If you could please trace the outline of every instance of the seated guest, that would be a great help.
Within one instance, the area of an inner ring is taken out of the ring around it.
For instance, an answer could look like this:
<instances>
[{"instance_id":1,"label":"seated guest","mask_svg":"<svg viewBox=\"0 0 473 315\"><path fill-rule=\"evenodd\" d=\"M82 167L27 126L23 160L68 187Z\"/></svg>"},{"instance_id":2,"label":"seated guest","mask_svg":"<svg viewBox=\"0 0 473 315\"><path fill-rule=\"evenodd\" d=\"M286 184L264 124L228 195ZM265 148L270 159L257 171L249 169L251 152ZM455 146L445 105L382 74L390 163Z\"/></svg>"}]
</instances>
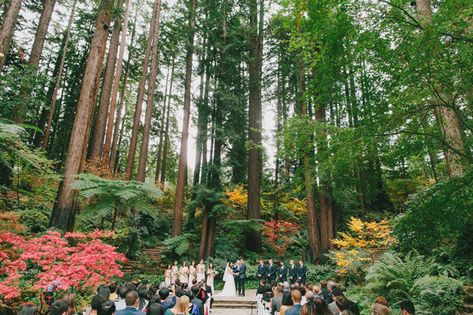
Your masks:
<instances>
[{"instance_id":1,"label":"seated guest","mask_svg":"<svg viewBox=\"0 0 473 315\"><path fill-rule=\"evenodd\" d=\"M327 285L328 285L327 281L321 281L320 284L321 290L321 294L326 302L329 304L333 302L332 297L331 291L328 289Z\"/></svg>"},{"instance_id":2,"label":"seated guest","mask_svg":"<svg viewBox=\"0 0 473 315\"><path fill-rule=\"evenodd\" d=\"M404 315L414 315L415 313L415 309L414 305L411 301L405 300L400 303L401 314Z\"/></svg>"},{"instance_id":3,"label":"seated guest","mask_svg":"<svg viewBox=\"0 0 473 315\"><path fill-rule=\"evenodd\" d=\"M174 296L170 296L170 292L169 289L165 288L161 289L160 289L158 294L159 294L161 300L161 304L163 307L165 313L168 309L169 309L174 307L176 303L176 297Z\"/></svg>"},{"instance_id":4,"label":"seated guest","mask_svg":"<svg viewBox=\"0 0 473 315\"><path fill-rule=\"evenodd\" d=\"M165 314L166 315L189 315L190 301L188 296L184 295L185 296L180 297L173 308L167 310Z\"/></svg>"},{"instance_id":5,"label":"seated guest","mask_svg":"<svg viewBox=\"0 0 473 315\"><path fill-rule=\"evenodd\" d=\"M76 307L75 298L75 294L70 293L65 295L64 295L62 299L66 301L68 304L68 309L66 313L66 315L72 315L76 314Z\"/></svg>"},{"instance_id":6,"label":"seated guest","mask_svg":"<svg viewBox=\"0 0 473 315\"><path fill-rule=\"evenodd\" d=\"M338 308L337 307L336 302L337 298L343 297L342 291L337 288L333 288L335 289L331 290L331 298L332 302L328 304L328 307L331 312L335 315L339 315L340 312Z\"/></svg>"},{"instance_id":7,"label":"seated guest","mask_svg":"<svg viewBox=\"0 0 473 315\"><path fill-rule=\"evenodd\" d=\"M357 305L353 302L348 300L346 297L342 296L337 298L335 302L339 311L339 315L360 315L359 309Z\"/></svg>"},{"instance_id":8,"label":"seated guest","mask_svg":"<svg viewBox=\"0 0 473 315\"><path fill-rule=\"evenodd\" d=\"M108 287L109 287L110 293L110 300L112 301L116 301L118 298L117 288L118 286L116 282L111 282Z\"/></svg>"},{"instance_id":9,"label":"seated guest","mask_svg":"<svg viewBox=\"0 0 473 315\"><path fill-rule=\"evenodd\" d=\"M192 296L191 303L197 307L199 311L199 315L204 315L204 302L199 297L199 293L201 292L201 288L200 288L197 286L193 286L191 289Z\"/></svg>"},{"instance_id":10,"label":"seated guest","mask_svg":"<svg viewBox=\"0 0 473 315\"><path fill-rule=\"evenodd\" d=\"M285 311L285 315L299 315L301 311L302 306L301 304L301 300L302 296L300 291L297 289L296 289L291 292L291 296L293 303L293 307L290 308Z\"/></svg>"},{"instance_id":11,"label":"seated guest","mask_svg":"<svg viewBox=\"0 0 473 315\"><path fill-rule=\"evenodd\" d=\"M303 305L307 303L306 294L306 288L302 285L297 288L300 291L301 295L301 305Z\"/></svg>"},{"instance_id":12,"label":"seated guest","mask_svg":"<svg viewBox=\"0 0 473 315\"><path fill-rule=\"evenodd\" d=\"M98 315L114 315L116 310L116 307L113 301L106 301L101 305L101 309L99 310Z\"/></svg>"},{"instance_id":13,"label":"seated guest","mask_svg":"<svg viewBox=\"0 0 473 315\"><path fill-rule=\"evenodd\" d=\"M17 315L37 315L37 309L34 303L24 303L22 306L21 310L19 311Z\"/></svg>"},{"instance_id":14,"label":"seated guest","mask_svg":"<svg viewBox=\"0 0 473 315\"><path fill-rule=\"evenodd\" d=\"M126 295L130 290L125 286L119 288L119 293L118 291L119 297L117 301L115 301L116 311L119 311L126 308L126 304L125 301Z\"/></svg>"},{"instance_id":15,"label":"seated guest","mask_svg":"<svg viewBox=\"0 0 473 315\"><path fill-rule=\"evenodd\" d=\"M106 301L110 300L110 297L111 293L109 287L103 284L97 288L97 295L98 295L102 296L105 301Z\"/></svg>"},{"instance_id":16,"label":"seated guest","mask_svg":"<svg viewBox=\"0 0 473 315\"><path fill-rule=\"evenodd\" d=\"M146 315L164 315L164 310L161 304L152 302L150 300L150 303L147 308Z\"/></svg>"},{"instance_id":17,"label":"seated guest","mask_svg":"<svg viewBox=\"0 0 473 315\"><path fill-rule=\"evenodd\" d=\"M282 301L282 305L280 309L280 315L285 315L285 311L294 305L292 300L291 293L289 292L284 292L283 294Z\"/></svg>"},{"instance_id":18,"label":"seated guest","mask_svg":"<svg viewBox=\"0 0 473 315\"><path fill-rule=\"evenodd\" d=\"M92 298L91 302L91 306L85 311L85 315L97 315L102 305L105 301L102 296L98 295L96 295Z\"/></svg>"},{"instance_id":19,"label":"seated guest","mask_svg":"<svg viewBox=\"0 0 473 315\"><path fill-rule=\"evenodd\" d=\"M387 315L391 314L391 310L387 301L385 297L380 296L376 298L374 303L371 307L372 313L372 315Z\"/></svg>"},{"instance_id":20,"label":"seated guest","mask_svg":"<svg viewBox=\"0 0 473 315\"><path fill-rule=\"evenodd\" d=\"M148 303L148 288L144 285L143 285L138 288L139 302L139 304L138 309L141 311L146 308L146 307Z\"/></svg>"},{"instance_id":21,"label":"seated guest","mask_svg":"<svg viewBox=\"0 0 473 315\"><path fill-rule=\"evenodd\" d=\"M314 291L315 297L317 297L323 299L324 299L324 297L322 293L322 290L320 285L314 285L312 288L313 293Z\"/></svg>"},{"instance_id":22,"label":"seated guest","mask_svg":"<svg viewBox=\"0 0 473 315\"><path fill-rule=\"evenodd\" d=\"M139 293L134 290L132 290L127 293L125 298L126 308L122 310L117 311L115 315L145 315L142 311L138 310L139 302Z\"/></svg>"},{"instance_id":23,"label":"seated guest","mask_svg":"<svg viewBox=\"0 0 473 315\"><path fill-rule=\"evenodd\" d=\"M69 307L68 303L65 300L62 299L54 301L50 308L50 315L66 315Z\"/></svg>"},{"instance_id":24,"label":"seated guest","mask_svg":"<svg viewBox=\"0 0 473 315\"><path fill-rule=\"evenodd\" d=\"M282 286L276 286L274 292L274 296L271 300L271 315L274 315L275 313L279 313L282 305L283 291L283 290Z\"/></svg>"}]
</instances>

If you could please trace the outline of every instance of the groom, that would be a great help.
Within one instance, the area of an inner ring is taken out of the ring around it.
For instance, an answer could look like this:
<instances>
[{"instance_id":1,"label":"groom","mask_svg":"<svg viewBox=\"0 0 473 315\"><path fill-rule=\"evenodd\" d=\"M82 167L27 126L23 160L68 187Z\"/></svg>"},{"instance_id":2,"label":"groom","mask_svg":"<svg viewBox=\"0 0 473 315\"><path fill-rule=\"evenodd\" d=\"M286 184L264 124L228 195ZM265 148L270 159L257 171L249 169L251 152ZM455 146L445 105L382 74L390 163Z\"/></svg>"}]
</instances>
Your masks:
<instances>
[{"instance_id":1,"label":"groom","mask_svg":"<svg viewBox=\"0 0 473 315\"><path fill-rule=\"evenodd\" d=\"M240 268L240 262L238 259L235 264L234 264L232 269L234 278L234 280L237 292L240 292L240 284L239 280Z\"/></svg>"},{"instance_id":2,"label":"groom","mask_svg":"<svg viewBox=\"0 0 473 315\"><path fill-rule=\"evenodd\" d=\"M238 279L239 284L238 287L238 292L240 296L245 296L245 290L246 272L246 266L243 259L240 259L239 264L240 265Z\"/></svg>"}]
</instances>

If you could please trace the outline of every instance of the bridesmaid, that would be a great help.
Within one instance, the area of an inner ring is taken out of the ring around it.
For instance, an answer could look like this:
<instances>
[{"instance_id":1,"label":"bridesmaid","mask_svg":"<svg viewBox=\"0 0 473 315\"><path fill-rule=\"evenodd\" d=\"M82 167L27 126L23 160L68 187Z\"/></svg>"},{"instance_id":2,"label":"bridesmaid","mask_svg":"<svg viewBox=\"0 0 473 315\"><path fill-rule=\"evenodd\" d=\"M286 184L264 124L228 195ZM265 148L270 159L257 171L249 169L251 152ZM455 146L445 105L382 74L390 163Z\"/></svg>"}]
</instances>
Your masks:
<instances>
[{"instance_id":1,"label":"bridesmaid","mask_svg":"<svg viewBox=\"0 0 473 315\"><path fill-rule=\"evenodd\" d=\"M175 284L176 280L178 279L179 271L178 262L176 261L174 261L173 266L171 268L171 284Z\"/></svg>"},{"instance_id":2,"label":"bridesmaid","mask_svg":"<svg viewBox=\"0 0 473 315\"><path fill-rule=\"evenodd\" d=\"M202 258L197 266L197 282L205 281L205 271L206 267Z\"/></svg>"},{"instance_id":3,"label":"bridesmaid","mask_svg":"<svg viewBox=\"0 0 473 315\"><path fill-rule=\"evenodd\" d=\"M164 274L165 280L166 285L169 287L172 283L172 269L171 265L168 265L167 269L166 269Z\"/></svg>"},{"instance_id":4,"label":"bridesmaid","mask_svg":"<svg viewBox=\"0 0 473 315\"><path fill-rule=\"evenodd\" d=\"M182 284L189 283L189 268L187 267L187 263L184 261L179 271L179 279L181 283Z\"/></svg>"},{"instance_id":5,"label":"bridesmaid","mask_svg":"<svg viewBox=\"0 0 473 315\"><path fill-rule=\"evenodd\" d=\"M214 268L212 263L210 263L207 270L207 279L206 284L211 288L212 294L213 296L214 294L214 279L215 277L218 273Z\"/></svg>"},{"instance_id":6,"label":"bridesmaid","mask_svg":"<svg viewBox=\"0 0 473 315\"><path fill-rule=\"evenodd\" d=\"M188 279L189 286L192 286L193 284L193 280L196 279L196 271L195 262L194 259L191 263L191 265L189 267L189 281Z\"/></svg>"}]
</instances>

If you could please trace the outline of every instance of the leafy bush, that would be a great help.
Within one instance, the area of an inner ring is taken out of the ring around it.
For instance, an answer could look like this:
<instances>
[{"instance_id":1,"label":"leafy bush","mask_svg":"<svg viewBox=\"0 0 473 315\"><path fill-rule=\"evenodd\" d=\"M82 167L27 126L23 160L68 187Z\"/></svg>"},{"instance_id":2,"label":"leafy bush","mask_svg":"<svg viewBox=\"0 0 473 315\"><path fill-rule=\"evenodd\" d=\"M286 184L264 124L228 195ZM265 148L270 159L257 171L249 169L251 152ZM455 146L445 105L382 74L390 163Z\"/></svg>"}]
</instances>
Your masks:
<instances>
[{"instance_id":1,"label":"leafy bush","mask_svg":"<svg viewBox=\"0 0 473 315\"><path fill-rule=\"evenodd\" d=\"M405 257L392 253L386 253L382 259L369 268L366 277L367 284L366 288L373 293L385 296L390 302L395 304L406 299L412 300L415 304L419 314L454 314L456 309L461 305L461 297L458 293L462 286L462 282L446 275L446 271L432 258L427 258L415 252L410 252Z\"/></svg>"},{"instance_id":2,"label":"leafy bush","mask_svg":"<svg viewBox=\"0 0 473 315\"><path fill-rule=\"evenodd\" d=\"M418 194L408 202L408 210L406 214L399 218L394 230L395 234L400 242L400 250L406 252L414 248L423 253L428 253L443 244L448 243L457 244L466 227L473 225L473 169L463 177L455 178L441 182L430 188Z\"/></svg>"},{"instance_id":3,"label":"leafy bush","mask_svg":"<svg viewBox=\"0 0 473 315\"><path fill-rule=\"evenodd\" d=\"M163 243L164 245L163 254L164 258L170 261L173 260L180 260L184 257L187 258L187 253L190 247L189 239L193 236L190 234L182 234L182 235L166 239Z\"/></svg>"}]
</instances>

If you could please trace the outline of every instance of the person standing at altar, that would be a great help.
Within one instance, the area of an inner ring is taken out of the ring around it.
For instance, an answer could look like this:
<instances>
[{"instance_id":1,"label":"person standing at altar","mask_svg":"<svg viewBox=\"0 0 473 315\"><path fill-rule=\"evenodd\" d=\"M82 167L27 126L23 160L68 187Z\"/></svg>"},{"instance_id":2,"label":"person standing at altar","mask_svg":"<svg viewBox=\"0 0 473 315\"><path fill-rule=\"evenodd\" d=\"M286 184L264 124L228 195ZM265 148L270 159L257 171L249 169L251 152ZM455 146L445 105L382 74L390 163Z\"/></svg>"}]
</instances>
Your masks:
<instances>
[{"instance_id":1,"label":"person standing at altar","mask_svg":"<svg viewBox=\"0 0 473 315\"><path fill-rule=\"evenodd\" d=\"M239 295L243 297L245 296L245 291L246 273L246 265L243 259L240 259L239 262L239 270L238 277L239 287L238 285L239 291Z\"/></svg>"},{"instance_id":2,"label":"person standing at altar","mask_svg":"<svg viewBox=\"0 0 473 315\"><path fill-rule=\"evenodd\" d=\"M216 275L218 274L216 270L215 271L212 263L210 263L207 269L207 279L206 283L211 289L212 296L214 293L214 280Z\"/></svg>"},{"instance_id":3,"label":"person standing at altar","mask_svg":"<svg viewBox=\"0 0 473 315\"><path fill-rule=\"evenodd\" d=\"M286 281L287 281L287 267L285 265L284 261L282 261L281 260L280 265L278 272L278 282L282 283Z\"/></svg>"},{"instance_id":4,"label":"person standing at altar","mask_svg":"<svg viewBox=\"0 0 473 315\"><path fill-rule=\"evenodd\" d=\"M303 260L301 260L299 261L298 276L298 283L303 284L305 285L307 280L307 268L304 264Z\"/></svg>"},{"instance_id":5,"label":"person standing at altar","mask_svg":"<svg viewBox=\"0 0 473 315\"><path fill-rule=\"evenodd\" d=\"M179 279L182 284L189 283L189 268L187 267L187 263L184 261L179 271Z\"/></svg>"},{"instance_id":6,"label":"person standing at altar","mask_svg":"<svg viewBox=\"0 0 473 315\"><path fill-rule=\"evenodd\" d=\"M205 271L206 267L202 258L196 268L197 270L197 282L205 281Z\"/></svg>"},{"instance_id":7,"label":"person standing at altar","mask_svg":"<svg viewBox=\"0 0 473 315\"><path fill-rule=\"evenodd\" d=\"M240 262L238 259L235 264L234 264L232 268L233 272L234 279L236 288L236 292L240 292L240 286L239 288L240 283L239 278L240 266Z\"/></svg>"},{"instance_id":8,"label":"person standing at altar","mask_svg":"<svg viewBox=\"0 0 473 315\"><path fill-rule=\"evenodd\" d=\"M276 267L275 267L272 259L269 259L269 263L267 269L267 278L268 282L272 285L276 279Z\"/></svg>"},{"instance_id":9,"label":"person standing at altar","mask_svg":"<svg viewBox=\"0 0 473 315\"><path fill-rule=\"evenodd\" d=\"M189 265L189 277L188 282L191 287L192 284L194 279L196 279L197 274L196 270L197 270L195 265L195 261L193 260L191 263L190 267ZM199 282L199 280L196 281Z\"/></svg>"},{"instance_id":10,"label":"person standing at altar","mask_svg":"<svg viewBox=\"0 0 473 315\"><path fill-rule=\"evenodd\" d=\"M165 281L165 282L168 287L172 284L172 267L173 266L169 265L168 266L164 273Z\"/></svg>"},{"instance_id":11,"label":"person standing at altar","mask_svg":"<svg viewBox=\"0 0 473 315\"><path fill-rule=\"evenodd\" d=\"M295 264L294 260L290 260L289 274L289 278L290 282L291 285L296 283L298 276L298 268Z\"/></svg>"},{"instance_id":12,"label":"person standing at altar","mask_svg":"<svg viewBox=\"0 0 473 315\"><path fill-rule=\"evenodd\" d=\"M175 284L176 281L179 277L179 271L178 262L176 261L174 261L173 266L171 268L171 284Z\"/></svg>"},{"instance_id":13,"label":"person standing at altar","mask_svg":"<svg viewBox=\"0 0 473 315\"><path fill-rule=\"evenodd\" d=\"M260 260L260 264L258 266L257 270L257 274L258 282L265 281L266 279L266 267L263 260L261 258Z\"/></svg>"}]
</instances>

